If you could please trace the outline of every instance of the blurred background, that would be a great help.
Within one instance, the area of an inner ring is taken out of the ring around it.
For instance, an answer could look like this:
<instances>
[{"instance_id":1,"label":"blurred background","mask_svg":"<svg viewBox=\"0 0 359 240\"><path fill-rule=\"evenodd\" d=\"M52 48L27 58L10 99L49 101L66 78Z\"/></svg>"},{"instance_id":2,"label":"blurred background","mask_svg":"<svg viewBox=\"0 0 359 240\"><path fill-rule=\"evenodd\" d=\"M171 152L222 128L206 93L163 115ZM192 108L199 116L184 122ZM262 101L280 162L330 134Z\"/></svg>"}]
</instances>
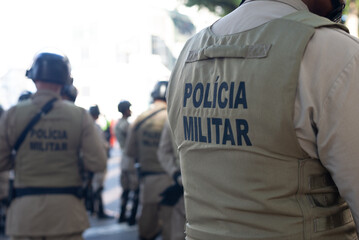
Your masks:
<instances>
[{"instance_id":1,"label":"blurred background","mask_svg":"<svg viewBox=\"0 0 359 240\"><path fill-rule=\"evenodd\" d=\"M204 8L200 10L196 6L186 7L183 3L176 0L155 0L151 1L139 0L131 1L117 0L0 0L0 104L6 109L17 103L18 98L23 90L36 91L33 82L25 77L25 72L31 65L35 54L39 51L55 49L64 53L69 57L72 68L72 75L74 79L74 86L78 88L79 94L76 104L87 109L94 104L98 104L101 112L108 119L118 118L117 105L120 100L127 99L132 103L132 110L135 115L147 109L150 99L150 94L157 80L167 80L183 45L185 41L199 30L215 21L219 17Z\"/></svg>"},{"instance_id":2,"label":"blurred background","mask_svg":"<svg viewBox=\"0 0 359 240\"><path fill-rule=\"evenodd\" d=\"M30 66L36 53L48 49L56 49L66 54L70 59L74 84L79 89L79 94L76 104L87 109L94 104L98 104L104 117L109 120L118 118L117 105L120 100L125 99L132 103L133 119L150 105L150 93L156 81L168 79L178 56L186 40L199 31L239 6L240 0L135 0L131 1L121 0L0 0L0 104L6 109L17 103L18 96L24 91L35 91L32 81L25 78L25 72ZM358 36L357 0L349 0L347 4L343 21L350 29L352 34Z\"/></svg>"}]
</instances>

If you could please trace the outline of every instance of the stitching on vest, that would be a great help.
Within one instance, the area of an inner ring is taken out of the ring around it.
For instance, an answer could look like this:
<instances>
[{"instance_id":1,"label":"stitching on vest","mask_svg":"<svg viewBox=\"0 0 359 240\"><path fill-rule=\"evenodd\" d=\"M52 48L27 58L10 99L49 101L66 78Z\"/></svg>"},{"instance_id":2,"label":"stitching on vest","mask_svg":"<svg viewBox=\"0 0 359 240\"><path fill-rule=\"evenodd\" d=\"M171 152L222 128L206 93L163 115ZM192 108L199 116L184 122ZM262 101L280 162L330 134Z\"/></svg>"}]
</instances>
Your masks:
<instances>
[{"instance_id":1,"label":"stitching on vest","mask_svg":"<svg viewBox=\"0 0 359 240\"><path fill-rule=\"evenodd\" d=\"M186 63L196 62L197 61L210 59L217 58L239 58L246 59L263 58L267 57L272 45L270 44L256 44L252 45L247 45L243 46L233 45L212 45L202 49L198 50L191 50L187 56Z\"/></svg>"}]
</instances>

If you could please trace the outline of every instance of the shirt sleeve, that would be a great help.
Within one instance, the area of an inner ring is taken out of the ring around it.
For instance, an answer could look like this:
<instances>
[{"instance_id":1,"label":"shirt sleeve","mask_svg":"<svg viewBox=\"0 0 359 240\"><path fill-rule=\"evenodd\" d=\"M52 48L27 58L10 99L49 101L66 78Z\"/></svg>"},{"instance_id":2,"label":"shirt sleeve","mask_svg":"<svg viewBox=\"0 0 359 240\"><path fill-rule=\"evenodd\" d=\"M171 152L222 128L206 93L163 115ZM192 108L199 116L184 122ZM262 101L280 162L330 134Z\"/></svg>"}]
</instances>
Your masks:
<instances>
[{"instance_id":1,"label":"shirt sleeve","mask_svg":"<svg viewBox=\"0 0 359 240\"><path fill-rule=\"evenodd\" d=\"M157 153L158 159L161 165L170 176L173 176L174 172L179 171L179 166L177 166L176 161L176 156L174 152L173 145L172 141L173 141L170 127L168 122L167 120L162 131L158 149Z\"/></svg>"},{"instance_id":2,"label":"shirt sleeve","mask_svg":"<svg viewBox=\"0 0 359 240\"><path fill-rule=\"evenodd\" d=\"M81 150L83 158L84 165L86 169L95 172L100 172L105 170L106 166L107 157L106 150L103 144L102 137L96 129L92 119L88 113L84 110L83 117L82 131L81 142Z\"/></svg>"},{"instance_id":3,"label":"shirt sleeve","mask_svg":"<svg viewBox=\"0 0 359 240\"><path fill-rule=\"evenodd\" d=\"M341 195L347 202L352 212L357 228L357 232L359 232L359 190L358 186L359 178L359 149L358 145L359 141L359 129L357 125L359 121L359 109L357 105L359 101L359 53L357 52L346 66L344 70L338 74L336 81L332 85L328 94L324 101L318 124L317 144L319 157L324 165L329 171L338 188Z\"/></svg>"}]
</instances>

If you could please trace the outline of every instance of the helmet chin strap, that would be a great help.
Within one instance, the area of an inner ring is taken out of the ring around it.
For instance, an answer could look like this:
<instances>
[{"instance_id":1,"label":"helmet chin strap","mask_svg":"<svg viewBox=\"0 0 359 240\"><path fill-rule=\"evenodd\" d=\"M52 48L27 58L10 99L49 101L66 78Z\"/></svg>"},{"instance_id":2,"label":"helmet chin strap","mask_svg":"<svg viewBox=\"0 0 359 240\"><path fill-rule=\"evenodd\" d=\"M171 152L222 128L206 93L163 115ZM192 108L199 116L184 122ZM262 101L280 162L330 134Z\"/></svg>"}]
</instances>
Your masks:
<instances>
[{"instance_id":1,"label":"helmet chin strap","mask_svg":"<svg viewBox=\"0 0 359 240\"><path fill-rule=\"evenodd\" d=\"M340 22L345 5L345 3L343 3L339 0L331 0L333 8L333 10L325 17L327 18L334 22Z\"/></svg>"}]
</instances>

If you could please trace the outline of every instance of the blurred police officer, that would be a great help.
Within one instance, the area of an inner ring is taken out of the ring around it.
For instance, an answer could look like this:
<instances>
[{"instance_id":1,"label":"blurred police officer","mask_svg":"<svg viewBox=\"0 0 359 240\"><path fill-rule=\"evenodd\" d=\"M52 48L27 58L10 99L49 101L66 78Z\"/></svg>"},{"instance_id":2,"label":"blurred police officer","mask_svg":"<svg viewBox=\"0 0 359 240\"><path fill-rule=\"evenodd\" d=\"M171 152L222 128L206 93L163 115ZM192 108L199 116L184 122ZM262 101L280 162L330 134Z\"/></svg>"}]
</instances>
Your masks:
<instances>
[{"instance_id":1,"label":"blurred police officer","mask_svg":"<svg viewBox=\"0 0 359 240\"><path fill-rule=\"evenodd\" d=\"M31 98L33 94L32 92L28 91L23 91L20 95L18 99L18 102L24 101Z\"/></svg>"},{"instance_id":2,"label":"blurred police officer","mask_svg":"<svg viewBox=\"0 0 359 240\"><path fill-rule=\"evenodd\" d=\"M106 168L104 171L95 173L93 176L92 184L94 197L93 195L94 210L96 214L99 219L103 219L112 218L111 216L107 215L104 211L104 207L103 202L102 193L104 189L104 184L106 173ZM109 144L106 140L104 133L100 126L96 122L100 114L100 111L98 105L94 105L89 108L89 112L93 119L95 127L101 140L103 149L107 152L109 148Z\"/></svg>"},{"instance_id":3,"label":"blurred police officer","mask_svg":"<svg viewBox=\"0 0 359 240\"><path fill-rule=\"evenodd\" d=\"M168 109L170 122L179 150L184 188L187 223L186 231L188 240L224 239L358 239L355 229L359 230L359 188L355 187L358 181L359 134L356 126L359 121L359 109L355 105L359 100L359 41L347 33L347 27L333 22L339 20L345 4L343 0L277 0L259 1L245 1L239 8L199 33L187 42L177 63L170 81L168 95Z\"/></svg>"},{"instance_id":4,"label":"blurred police officer","mask_svg":"<svg viewBox=\"0 0 359 240\"><path fill-rule=\"evenodd\" d=\"M9 171L1 171L0 174L0 233L3 234L5 229L6 211L8 206L9 188L9 183L10 185L9 178ZM0 105L0 119L4 111L2 105Z\"/></svg>"},{"instance_id":5,"label":"blurred police officer","mask_svg":"<svg viewBox=\"0 0 359 240\"><path fill-rule=\"evenodd\" d=\"M31 68L26 72L26 76L34 81L37 91L29 100L23 101L8 110L0 120L0 169L5 170L14 168L15 172L14 192L15 198L12 202L7 216L6 233L14 239L82 239L82 233L89 225L87 214L81 199L81 179L78 162L79 154L81 150L85 168L94 172L101 171L105 168L106 156L91 118L85 110L65 101L61 101L60 91L63 86L71 81L69 61L66 56L57 53L43 52L37 55ZM18 147L18 139L34 116L39 116L39 120L23 137L22 143ZM12 151L17 148L16 157L12 159Z\"/></svg>"},{"instance_id":6,"label":"blurred police officer","mask_svg":"<svg viewBox=\"0 0 359 240\"><path fill-rule=\"evenodd\" d=\"M132 113L130 108L131 104L129 101L125 100L118 103L118 111L122 113L122 118L118 120L118 121L115 127L115 134L120 146L121 150L121 160L120 167L121 169L120 182L122 189L121 201L120 206L120 215L118 221L120 223L127 221L129 225L134 225L136 222L136 217L139 200L139 189L138 178L137 173L135 168L134 159L127 156L124 152L127 135L130 125L128 119ZM129 200L131 194L132 205L131 214L127 220L126 215L126 211Z\"/></svg>"},{"instance_id":7,"label":"blurred police officer","mask_svg":"<svg viewBox=\"0 0 359 240\"><path fill-rule=\"evenodd\" d=\"M126 144L126 153L129 157L133 157L140 165L140 202L142 206L138 224L139 226L139 238L145 240L154 239L162 232L162 238L166 240L170 239L170 226L171 208L166 206L159 205L161 199L159 194L172 184L171 178L166 173L157 158L157 151L162 130L167 117L165 95L168 81L159 81L156 85L151 95L153 102L149 109L141 114L134 122L130 129L128 138Z\"/></svg>"},{"instance_id":8,"label":"blurred police officer","mask_svg":"<svg viewBox=\"0 0 359 240\"><path fill-rule=\"evenodd\" d=\"M78 93L78 91L76 87L72 84L65 84L61 90L61 95L64 100L66 100L70 101L74 103L76 100Z\"/></svg>"},{"instance_id":9,"label":"blurred police officer","mask_svg":"<svg viewBox=\"0 0 359 240\"><path fill-rule=\"evenodd\" d=\"M161 136L158 150L157 152L159 161L169 176L171 176L175 183L169 187L163 192L161 194L162 197L161 204L169 206L173 206L172 216L171 221L171 240L185 240L185 210L183 194L183 188L181 175L180 168L180 163L176 144L175 144L171 130L168 121L166 121Z\"/></svg>"}]
</instances>

